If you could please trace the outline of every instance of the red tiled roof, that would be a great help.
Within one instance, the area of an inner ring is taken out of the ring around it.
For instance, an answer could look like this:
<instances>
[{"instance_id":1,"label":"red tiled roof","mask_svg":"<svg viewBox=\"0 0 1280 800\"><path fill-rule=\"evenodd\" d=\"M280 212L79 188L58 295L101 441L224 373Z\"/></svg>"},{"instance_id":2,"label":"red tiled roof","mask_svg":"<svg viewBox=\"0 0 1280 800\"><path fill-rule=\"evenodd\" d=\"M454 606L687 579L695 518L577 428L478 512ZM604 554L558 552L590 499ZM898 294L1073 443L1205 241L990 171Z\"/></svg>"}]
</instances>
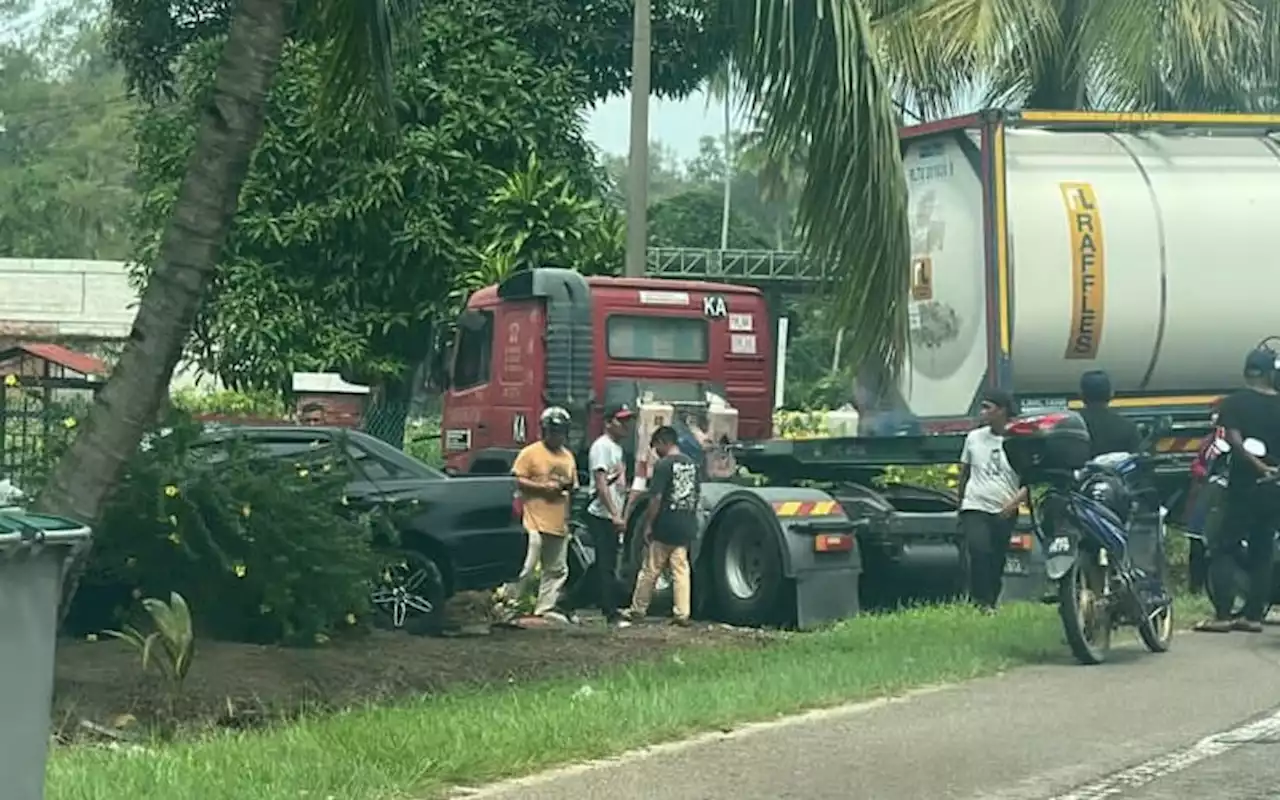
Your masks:
<instances>
[{"instance_id":1,"label":"red tiled roof","mask_svg":"<svg viewBox=\"0 0 1280 800\"><path fill-rule=\"evenodd\" d=\"M31 356L45 360L71 370L87 375L107 376L109 370L105 362L93 356L75 351L59 345L48 343L24 343L19 345L13 350L20 350Z\"/></svg>"}]
</instances>

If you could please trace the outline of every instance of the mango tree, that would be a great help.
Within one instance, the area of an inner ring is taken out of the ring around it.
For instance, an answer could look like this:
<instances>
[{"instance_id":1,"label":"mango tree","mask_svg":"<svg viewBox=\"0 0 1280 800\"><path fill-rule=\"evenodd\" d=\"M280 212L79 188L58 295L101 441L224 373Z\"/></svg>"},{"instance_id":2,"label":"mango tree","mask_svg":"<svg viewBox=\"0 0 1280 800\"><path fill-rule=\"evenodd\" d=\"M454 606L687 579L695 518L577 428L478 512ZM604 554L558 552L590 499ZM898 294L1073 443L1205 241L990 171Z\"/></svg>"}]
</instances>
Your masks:
<instances>
[{"instance_id":1,"label":"mango tree","mask_svg":"<svg viewBox=\"0 0 1280 800\"><path fill-rule=\"evenodd\" d=\"M201 101L199 129L129 339L111 379L100 394L72 448L58 466L41 500L42 508L86 520L94 519L149 422L154 420L231 230L243 185L262 132L267 99L290 35L310 37L324 54L322 98L336 126L385 124L393 115L394 30L408 9L393 0L238 0L230 13L213 84ZM862 3L845 0L720 0L691 4L692 18L727 39L720 59L732 54L746 98L771 123L766 135L776 143L809 141L806 183L799 197L797 229L806 251L839 271L843 317L849 320L849 350L893 366L901 363L906 337L908 238L905 183L896 140L896 120ZM117 12L152 9L133 18L190 26L192 14L170 14L169 4L153 0L115 0Z\"/></svg>"}]
</instances>

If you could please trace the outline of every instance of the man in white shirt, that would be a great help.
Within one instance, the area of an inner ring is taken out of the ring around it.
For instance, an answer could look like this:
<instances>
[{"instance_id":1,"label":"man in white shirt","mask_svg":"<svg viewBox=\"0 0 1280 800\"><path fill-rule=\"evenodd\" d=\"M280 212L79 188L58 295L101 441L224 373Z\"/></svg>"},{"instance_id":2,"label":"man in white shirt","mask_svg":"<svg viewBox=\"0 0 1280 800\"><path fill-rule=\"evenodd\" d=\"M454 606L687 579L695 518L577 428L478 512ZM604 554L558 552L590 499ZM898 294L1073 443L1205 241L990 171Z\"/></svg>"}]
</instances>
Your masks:
<instances>
[{"instance_id":1,"label":"man in white shirt","mask_svg":"<svg viewBox=\"0 0 1280 800\"><path fill-rule=\"evenodd\" d=\"M980 407L980 416L983 426L970 432L966 438L961 457L962 466L959 485L961 499L960 524L967 556L970 599L987 613L994 612L1001 594L1006 556L1020 507L1027 499L1027 491L1010 465L1003 449L1005 427L1016 414L1014 399L1006 392L992 389L985 394Z\"/></svg>"},{"instance_id":2,"label":"man in white shirt","mask_svg":"<svg viewBox=\"0 0 1280 800\"><path fill-rule=\"evenodd\" d=\"M621 442L626 438L633 415L632 410L624 404L605 408L605 433L596 439L590 448L588 458L593 498L587 509L587 524L596 556L595 561L600 607L608 623L621 627L627 625L618 611L619 602L616 573L619 547L625 528L628 489L625 455Z\"/></svg>"}]
</instances>

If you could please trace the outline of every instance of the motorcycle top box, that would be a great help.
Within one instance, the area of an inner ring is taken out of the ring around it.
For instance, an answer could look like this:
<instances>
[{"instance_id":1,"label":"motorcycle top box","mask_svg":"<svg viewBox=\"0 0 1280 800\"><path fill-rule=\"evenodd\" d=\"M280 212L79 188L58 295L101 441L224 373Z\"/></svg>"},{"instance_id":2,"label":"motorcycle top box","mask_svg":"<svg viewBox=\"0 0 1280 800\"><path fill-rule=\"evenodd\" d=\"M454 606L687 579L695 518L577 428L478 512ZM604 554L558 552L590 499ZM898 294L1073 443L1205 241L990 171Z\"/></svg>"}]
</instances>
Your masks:
<instances>
[{"instance_id":1,"label":"motorcycle top box","mask_svg":"<svg viewBox=\"0 0 1280 800\"><path fill-rule=\"evenodd\" d=\"M1014 421L1007 426L1003 446L1011 467L1016 471L1024 483L1039 483L1073 479L1075 471L1081 469L1088 463L1091 452L1091 441L1087 425L1081 415L1068 411L1062 411L1033 416Z\"/></svg>"}]
</instances>

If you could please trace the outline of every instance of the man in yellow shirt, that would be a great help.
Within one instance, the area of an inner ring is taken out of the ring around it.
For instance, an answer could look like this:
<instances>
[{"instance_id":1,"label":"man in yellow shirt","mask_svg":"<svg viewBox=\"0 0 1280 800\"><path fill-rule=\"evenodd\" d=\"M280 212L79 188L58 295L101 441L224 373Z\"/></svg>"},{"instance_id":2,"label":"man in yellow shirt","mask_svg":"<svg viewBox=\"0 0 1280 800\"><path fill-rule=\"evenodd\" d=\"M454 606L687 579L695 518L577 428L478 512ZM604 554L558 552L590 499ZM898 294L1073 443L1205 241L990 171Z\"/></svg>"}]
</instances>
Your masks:
<instances>
[{"instance_id":1,"label":"man in yellow shirt","mask_svg":"<svg viewBox=\"0 0 1280 800\"><path fill-rule=\"evenodd\" d=\"M565 445L570 422L570 414L560 406L547 407L540 417L541 440L523 448L512 466L523 502L523 523L529 538L526 558L518 579L507 586L504 595L512 601L522 596L537 566L542 570L534 615L567 622L568 616L556 608L568 574L568 526L573 494L578 485L576 461L572 453Z\"/></svg>"}]
</instances>

